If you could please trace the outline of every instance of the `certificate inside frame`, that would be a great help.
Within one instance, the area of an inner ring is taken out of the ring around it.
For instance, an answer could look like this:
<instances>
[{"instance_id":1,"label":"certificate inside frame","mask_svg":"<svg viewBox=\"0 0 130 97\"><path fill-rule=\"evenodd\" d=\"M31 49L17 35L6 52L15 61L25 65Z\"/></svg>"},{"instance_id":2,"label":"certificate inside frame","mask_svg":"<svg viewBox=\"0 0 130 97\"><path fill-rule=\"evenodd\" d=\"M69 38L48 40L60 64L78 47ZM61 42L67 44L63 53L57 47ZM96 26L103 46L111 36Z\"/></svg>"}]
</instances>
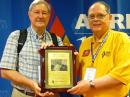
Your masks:
<instances>
[{"instance_id":1,"label":"certificate inside frame","mask_svg":"<svg viewBox=\"0 0 130 97\"><path fill-rule=\"evenodd\" d=\"M76 84L76 65L75 65L76 63L74 53L74 48L71 46L62 46L58 47L50 47L46 49L42 49L40 50L41 58L41 87L43 93L45 91L48 90L55 92L66 92L66 90L72 87Z\"/></svg>"}]
</instances>

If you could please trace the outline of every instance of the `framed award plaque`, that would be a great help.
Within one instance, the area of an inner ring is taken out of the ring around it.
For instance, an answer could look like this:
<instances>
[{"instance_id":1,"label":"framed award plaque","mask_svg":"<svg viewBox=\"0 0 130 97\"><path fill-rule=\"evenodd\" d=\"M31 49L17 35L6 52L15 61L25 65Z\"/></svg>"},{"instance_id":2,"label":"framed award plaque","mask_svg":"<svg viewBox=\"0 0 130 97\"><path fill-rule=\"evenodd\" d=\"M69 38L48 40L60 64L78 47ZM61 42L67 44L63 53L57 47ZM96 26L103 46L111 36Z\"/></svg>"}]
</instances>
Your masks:
<instances>
[{"instance_id":1,"label":"framed award plaque","mask_svg":"<svg viewBox=\"0 0 130 97\"><path fill-rule=\"evenodd\" d=\"M76 84L76 59L74 54L74 50L73 46L60 46L58 47L49 47L46 49L42 49L40 50L41 58L41 86L42 92L46 91L47 90L55 92L66 92L66 90L72 87Z\"/></svg>"}]
</instances>

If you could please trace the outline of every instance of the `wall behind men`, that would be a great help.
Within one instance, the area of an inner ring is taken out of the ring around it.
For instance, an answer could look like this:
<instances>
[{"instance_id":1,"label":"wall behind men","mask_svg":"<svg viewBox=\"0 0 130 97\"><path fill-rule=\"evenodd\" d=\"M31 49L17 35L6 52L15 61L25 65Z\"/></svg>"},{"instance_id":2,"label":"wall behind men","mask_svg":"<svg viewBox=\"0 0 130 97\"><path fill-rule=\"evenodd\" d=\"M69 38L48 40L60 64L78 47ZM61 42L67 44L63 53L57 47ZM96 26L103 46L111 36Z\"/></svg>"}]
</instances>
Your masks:
<instances>
[{"instance_id":1,"label":"wall behind men","mask_svg":"<svg viewBox=\"0 0 130 97\"><path fill-rule=\"evenodd\" d=\"M80 44L82 39L86 36L90 36L92 34L87 23L87 15L86 17L88 7L94 2L98 0L47 0L52 6L52 15L50 21L48 25L48 30L51 32L53 32L62 37L62 38L67 37L71 43L73 43L77 50L78 50ZM25 28L29 26L29 22L27 14L28 9L29 5L33 0L0 0L0 46L0 59L1 59L3 51L8 35L13 31L17 29L20 29ZM113 16L112 26L111 26L113 30L114 29L126 32L126 33L130 34L130 11L129 0L102 0L105 1L111 6L111 12ZM9 81L0 78L0 97L10 97L12 88ZM63 95L67 97L69 96Z\"/></svg>"}]
</instances>

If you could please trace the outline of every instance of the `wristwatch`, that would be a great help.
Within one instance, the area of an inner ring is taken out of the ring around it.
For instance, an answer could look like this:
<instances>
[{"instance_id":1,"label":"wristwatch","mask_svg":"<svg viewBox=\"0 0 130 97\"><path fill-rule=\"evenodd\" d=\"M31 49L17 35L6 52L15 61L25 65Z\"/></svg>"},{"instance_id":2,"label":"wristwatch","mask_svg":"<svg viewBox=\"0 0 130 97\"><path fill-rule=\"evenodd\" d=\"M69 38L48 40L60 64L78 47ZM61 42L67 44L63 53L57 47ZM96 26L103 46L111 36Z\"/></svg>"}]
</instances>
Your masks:
<instances>
[{"instance_id":1,"label":"wristwatch","mask_svg":"<svg viewBox=\"0 0 130 97\"><path fill-rule=\"evenodd\" d=\"M89 83L91 88L94 88L95 87L95 83L94 80L90 80Z\"/></svg>"}]
</instances>

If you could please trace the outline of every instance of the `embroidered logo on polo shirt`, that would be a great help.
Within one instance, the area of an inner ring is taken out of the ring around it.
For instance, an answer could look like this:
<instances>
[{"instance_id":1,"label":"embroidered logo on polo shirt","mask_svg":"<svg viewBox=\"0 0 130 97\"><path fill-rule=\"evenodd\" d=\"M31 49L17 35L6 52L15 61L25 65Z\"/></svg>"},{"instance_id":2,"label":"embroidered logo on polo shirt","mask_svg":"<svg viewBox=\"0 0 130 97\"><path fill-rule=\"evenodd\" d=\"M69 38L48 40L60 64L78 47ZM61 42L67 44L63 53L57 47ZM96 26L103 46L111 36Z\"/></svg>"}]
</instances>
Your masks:
<instances>
[{"instance_id":1,"label":"embroidered logo on polo shirt","mask_svg":"<svg viewBox=\"0 0 130 97\"><path fill-rule=\"evenodd\" d=\"M84 50L82 57L83 56L84 57L89 55L90 51L91 50Z\"/></svg>"},{"instance_id":2,"label":"embroidered logo on polo shirt","mask_svg":"<svg viewBox=\"0 0 130 97\"><path fill-rule=\"evenodd\" d=\"M109 57L110 55L110 51L104 51L102 54L102 58L105 56Z\"/></svg>"}]
</instances>

